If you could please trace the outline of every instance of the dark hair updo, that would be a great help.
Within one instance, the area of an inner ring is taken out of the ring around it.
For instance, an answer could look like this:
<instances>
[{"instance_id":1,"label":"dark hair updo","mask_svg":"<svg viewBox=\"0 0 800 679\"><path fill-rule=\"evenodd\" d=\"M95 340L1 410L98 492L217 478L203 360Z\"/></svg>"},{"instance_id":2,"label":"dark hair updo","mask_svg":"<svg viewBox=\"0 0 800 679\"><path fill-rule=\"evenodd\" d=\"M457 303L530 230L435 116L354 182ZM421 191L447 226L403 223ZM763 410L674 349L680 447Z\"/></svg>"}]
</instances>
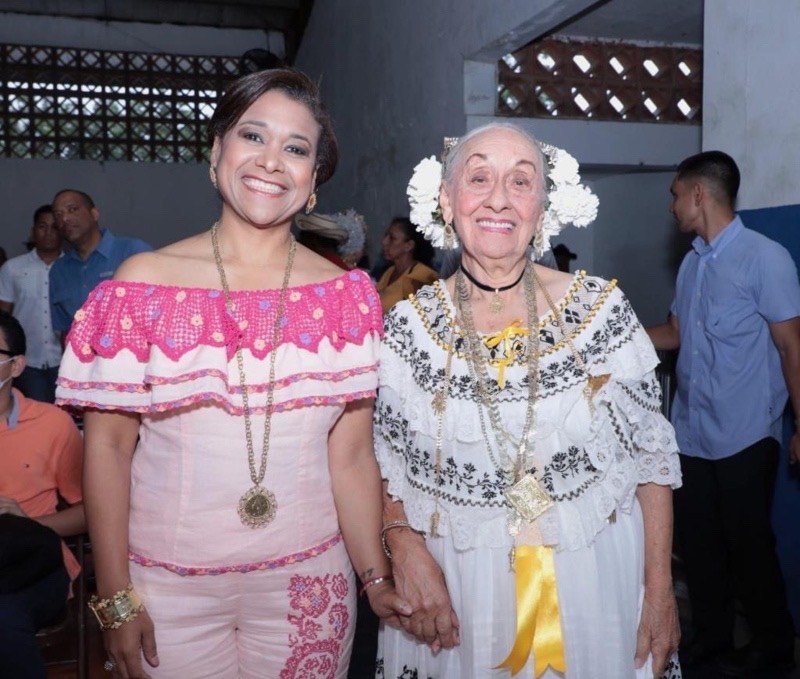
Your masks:
<instances>
[{"instance_id":1,"label":"dark hair updo","mask_svg":"<svg viewBox=\"0 0 800 679\"><path fill-rule=\"evenodd\" d=\"M238 121L248 108L254 104L261 96L272 90L280 91L290 98L305 105L320 127L320 132L316 158L317 186L321 185L333 176L338 160L338 145L327 111L322 103L317 85L306 75L298 70L287 68L280 68L257 72L238 79L231 84L219 101L208 127L208 139L211 146L217 138L222 139L225 135Z\"/></svg>"}]
</instances>

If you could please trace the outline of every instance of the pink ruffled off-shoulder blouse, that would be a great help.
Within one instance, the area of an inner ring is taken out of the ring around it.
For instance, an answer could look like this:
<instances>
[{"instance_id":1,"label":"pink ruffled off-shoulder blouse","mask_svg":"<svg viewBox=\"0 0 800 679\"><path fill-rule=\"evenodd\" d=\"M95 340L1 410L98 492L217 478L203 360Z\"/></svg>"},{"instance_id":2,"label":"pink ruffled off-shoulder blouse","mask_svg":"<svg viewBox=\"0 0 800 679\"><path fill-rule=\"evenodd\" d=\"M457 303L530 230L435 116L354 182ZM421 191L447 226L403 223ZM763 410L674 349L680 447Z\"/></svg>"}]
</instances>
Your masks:
<instances>
[{"instance_id":1,"label":"pink ruffled off-shoulder blouse","mask_svg":"<svg viewBox=\"0 0 800 679\"><path fill-rule=\"evenodd\" d=\"M270 569L315 556L341 540L333 499L327 457L327 436L349 401L375 397L382 316L379 295L364 272L352 271L325 282L288 288L277 346L272 346L280 290L233 292L234 309L229 314L221 290L110 281L99 284L75 316L60 371L57 396L59 404L82 408L135 412L141 415L140 437L132 462L130 517L130 555L137 562L191 575ZM256 470L261 459L271 351L276 351L274 397L269 455L264 485L275 494L278 507L275 519L266 528L254 529L242 525L237 512L240 497L252 486L248 466L239 371L235 353L241 343L251 413Z\"/></svg>"}]
</instances>

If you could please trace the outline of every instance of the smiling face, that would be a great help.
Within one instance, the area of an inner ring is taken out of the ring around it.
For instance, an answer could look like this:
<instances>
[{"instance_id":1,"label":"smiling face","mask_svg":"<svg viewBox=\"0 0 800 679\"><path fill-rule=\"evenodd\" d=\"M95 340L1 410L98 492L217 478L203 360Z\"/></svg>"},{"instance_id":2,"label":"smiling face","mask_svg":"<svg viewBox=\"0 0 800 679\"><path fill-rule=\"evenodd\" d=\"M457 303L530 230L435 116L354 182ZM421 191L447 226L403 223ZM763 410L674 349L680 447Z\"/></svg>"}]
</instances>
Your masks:
<instances>
[{"instance_id":1,"label":"smiling face","mask_svg":"<svg viewBox=\"0 0 800 679\"><path fill-rule=\"evenodd\" d=\"M288 225L295 214L303 208L314 188L316 172L316 158L320 127L306 106L278 90L270 90L257 99L242 115L221 140L216 138L212 151L211 163L216 168L219 190L223 198L223 215L232 212L241 220L257 226Z\"/></svg>"},{"instance_id":2,"label":"smiling face","mask_svg":"<svg viewBox=\"0 0 800 679\"><path fill-rule=\"evenodd\" d=\"M542 225L545 193L541 152L527 136L514 130L491 128L466 141L457 158L450 183L443 183L440 201L445 220L452 222L463 245L465 261L475 260L482 269L503 263L512 266L525 256L526 250L536 231Z\"/></svg>"}]
</instances>

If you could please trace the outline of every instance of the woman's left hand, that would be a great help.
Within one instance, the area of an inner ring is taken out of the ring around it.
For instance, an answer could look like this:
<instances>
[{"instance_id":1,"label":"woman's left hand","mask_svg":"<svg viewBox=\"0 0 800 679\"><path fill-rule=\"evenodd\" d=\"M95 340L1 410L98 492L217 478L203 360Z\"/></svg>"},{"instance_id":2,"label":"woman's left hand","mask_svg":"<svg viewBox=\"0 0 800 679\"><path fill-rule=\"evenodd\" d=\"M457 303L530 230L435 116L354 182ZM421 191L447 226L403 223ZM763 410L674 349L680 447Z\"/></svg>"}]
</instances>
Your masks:
<instances>
[{"instance_id":1,"label":"woman's left hand","mask_svg":"<svg viewBox=\"0 0 800 679\"><path fill-rule=\"evenodd\" d=\"M412 608L397 592L392 581L388 580L366 589L366 593L371 607L377 616L387 624L398 629L402 629L400 622L400 616L409 617L412 612Z\"/></svg>"},{"instance_id":2,"label":"woman's left hand","mask_svg":"<svg viewBox=\"0 0 800 679\"><path fill-rule=\"evenodd\" d=\"M652 668L655 677L661 677L669 659L677 650L680 638L680 631L676 600L671 585L657 588L646 588L637 635L637 645L634 665L638 669L644 665L648 655L652 655Z\"/></svg>"}]
</instances>

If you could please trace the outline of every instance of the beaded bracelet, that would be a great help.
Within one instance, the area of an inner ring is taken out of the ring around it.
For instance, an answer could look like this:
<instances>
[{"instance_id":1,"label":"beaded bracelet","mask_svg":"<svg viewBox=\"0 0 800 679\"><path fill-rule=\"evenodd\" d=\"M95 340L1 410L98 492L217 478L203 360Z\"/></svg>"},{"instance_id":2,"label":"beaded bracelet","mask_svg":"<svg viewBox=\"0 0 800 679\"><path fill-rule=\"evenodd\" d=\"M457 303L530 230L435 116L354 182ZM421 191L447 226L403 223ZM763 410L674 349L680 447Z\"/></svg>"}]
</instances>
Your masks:
<instances>
[{"instance_id":1,"label":"beaded bracelet","mask_svg":"<svg viewBox=\"0 0 800 679\"><path fill-rule=\"evenodd\" d=\"M386 540L386 533L390 530L396 528L408 528L413 530L413 528L409 522L400 520L392 522L383 526L380 535L381 542L383 550L388 559L392 560L392 555Z\"/></svg>"},{"instance_id":2,"label":"beaded bracelet","mask_svg":"<svg viewBox=\"0 0 800 679\"><path fill-rule=\"evenodd\" d=\"M381 583L385 581L392 581L394 580L393 576L389 574L389 575L375 577L368 580L364 582L359 592L359 596L363 596L368 588L372 587Z\"/></svg>"},{"instance_id":3,"label":"beaded bracelet","mask_svg":"<svg viewBox=\"0 0 800 679\"><path fill-rule=\"evenodd\" d=\"M125 623L134 620L144 608L142 603L131 582L125 589L117 592L111 597L104 599L100 599L95 595L90 598L88 605L98 620L101 630L115 630Z\"/></svg>"}]
</instances>

